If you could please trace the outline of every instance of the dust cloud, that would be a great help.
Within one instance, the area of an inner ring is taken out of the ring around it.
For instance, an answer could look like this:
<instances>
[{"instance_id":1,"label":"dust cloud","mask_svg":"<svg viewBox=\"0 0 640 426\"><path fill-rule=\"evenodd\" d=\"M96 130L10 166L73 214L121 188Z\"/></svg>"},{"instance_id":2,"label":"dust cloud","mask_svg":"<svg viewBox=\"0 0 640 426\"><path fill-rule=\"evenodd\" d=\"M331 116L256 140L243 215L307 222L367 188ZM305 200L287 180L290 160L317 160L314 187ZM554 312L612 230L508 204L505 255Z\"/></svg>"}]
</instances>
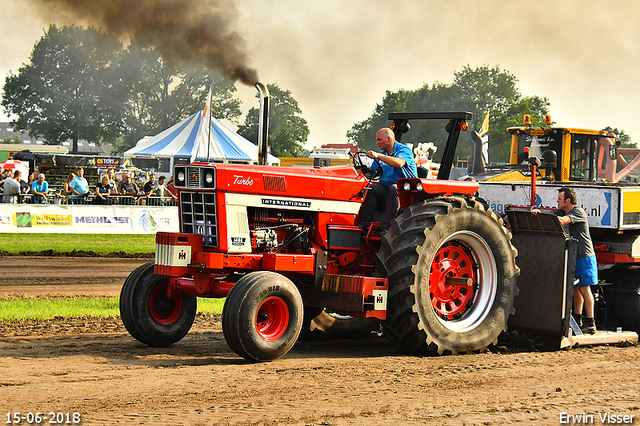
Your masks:
<instances>
[{"instance_id":1,"label":"dust cloud","mask_svg":"<svg viewBox=\"0 0 640 426\"><path fill-rule=\"evenodd\" d=\"M165 54L173 56L205 56L187 37L201 29L213 32L222 42L205 42L204 46L216 46L215 64L232 70L250 65L260 71L260 80L290 91L298 103L311 131L307 147L346 141L346 132L356 123L367 119L381 102L387 91L412 90L438 82L449 84L462 67L496 66L515 74L522 95L547 97L551 103L550 114L559 126L599 129L609 126L625 130L636 142L640 142L640 123L637 119L637 107L640 103L640 27L637 23L640 12L640 0L542 0L534 2L523 0L428 0L420 2L413 0L326 0L307 2L292 0L151 1L95 0L0 0L0 24L4 31L0 43L0 75L28 60L28 52L49 22L96 26L120 35L121 39L144 29L178 51ZM255 87L239 84L237 94L246 106L257 106ZM34 15L26 5L39 4L39 12ZM251 86L256 77L246 78Z\"/></svg>"},{"instance_id":2,"label":"dust cloud","mask_svg":"<svg viewBox=\"0 0 640 426\"><path fill-rule=\"evenodd\" d=\"M31 0L42 17L57 23L92 25L123 40L133 37L143 43L154 46L165 59L201 64L228 75L232 79L253 87L258 80L257 71L247 65L249 61L245 49L245 40L234 28L238 12L234 3L229 0L109 0Z\"/></svg>"},{"instance_id":3,"label":"dust cloud","mask_svg":"<svg viewBox=\"0 0 640 426\"><path fill-rule=\"evenodd\" d=\"M310 146L333 142L346 142L345 133L357 122L367 119L381 102L387 91L414 90L428 84L452 82L456 71L468 64L472 68L487 65L510 71L517 77L522 95L547 97L550 101L552 119L562 126L599 129L608 126L622 128L640 142L640 127L635 106L640 102L640 48L640 28L637 24L640 7L638 0L567 0L560 2L548 0L533 2L522 0L457 0L397 1L367 0L310 2L253 0L235 0L244 12L239 24L263 81L276 81L297 99L310 127Z\"/></svg>"}]
</instances>

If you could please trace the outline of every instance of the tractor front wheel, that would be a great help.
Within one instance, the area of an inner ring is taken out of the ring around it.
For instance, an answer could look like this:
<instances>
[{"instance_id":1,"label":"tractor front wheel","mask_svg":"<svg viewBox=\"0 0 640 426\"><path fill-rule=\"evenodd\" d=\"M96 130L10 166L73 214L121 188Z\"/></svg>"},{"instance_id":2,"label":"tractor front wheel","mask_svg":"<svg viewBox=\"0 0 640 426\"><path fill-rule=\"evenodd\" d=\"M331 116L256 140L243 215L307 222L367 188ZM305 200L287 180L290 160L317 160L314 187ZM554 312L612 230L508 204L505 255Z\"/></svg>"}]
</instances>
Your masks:
<instances>
[{"instance_id":1,"label":"tractor front wheel","mask_svg":"<svg viewBox=\"0 0 640 426\"><path fill-rule=\"evenodd\" d=\"M197 307L197 300L195 296L179 291L174 291L171 298L167 297L168 291L168 279L164 276L153 274L153 263L148 263L134 270L125 281L120 296L120 308L121 318L127 330L135 339L150 346L159 347L168 346L182 339L189 331L195 318Z\"/></svg>"},{"instance_id":2,"label":"tractor front wheel","mask_svg":"<svg viewBox=\"0 0 640 426\"><path fill-rule=\"evenodd\" d=\"M297 288L293 282L282 275L267 271L261 271L247 274L235 284L227 296L223 309L222 327L225 339L232 350L241 357L253 362L271 361L284 356L296 342L301 331L304 313L303 301Z\"/></svg>"}]
</instances>

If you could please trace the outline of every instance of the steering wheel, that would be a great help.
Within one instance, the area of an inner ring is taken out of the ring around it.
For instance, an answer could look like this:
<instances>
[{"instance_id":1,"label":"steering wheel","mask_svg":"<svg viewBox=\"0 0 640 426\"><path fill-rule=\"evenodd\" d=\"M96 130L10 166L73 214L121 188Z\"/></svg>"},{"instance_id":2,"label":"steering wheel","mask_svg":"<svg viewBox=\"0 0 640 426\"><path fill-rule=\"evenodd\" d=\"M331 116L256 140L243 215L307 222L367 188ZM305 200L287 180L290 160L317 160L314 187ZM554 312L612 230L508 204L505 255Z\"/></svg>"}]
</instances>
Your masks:
<instances>
[{"instance_id":1,"label":"steering wheel","mask_svg":"<svg viewBox=\"0 0 640 426\"><path fill-rule=\"evenodd\" d=\"M368 172L372 171L373 174L368 178L370 182L371 181L378 178L382 176L382 165L378 159L372 159L367 156L365 151L360 151L356 153L350 153L352 160L356 169L362 170L363 174L370 173ZM371 166L375 163L377 164L377 168L371 170Z\"/></svg>"}]
</instances>

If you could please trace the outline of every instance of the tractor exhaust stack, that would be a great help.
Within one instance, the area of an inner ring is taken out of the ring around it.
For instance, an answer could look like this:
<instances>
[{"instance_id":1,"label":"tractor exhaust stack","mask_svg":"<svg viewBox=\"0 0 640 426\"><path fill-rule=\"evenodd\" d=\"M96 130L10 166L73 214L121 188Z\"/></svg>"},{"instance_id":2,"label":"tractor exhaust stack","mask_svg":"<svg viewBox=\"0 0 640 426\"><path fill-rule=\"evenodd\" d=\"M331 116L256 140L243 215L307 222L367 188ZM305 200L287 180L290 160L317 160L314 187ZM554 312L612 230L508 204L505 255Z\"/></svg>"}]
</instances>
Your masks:
<instances>
[{"instance_id":1,"label":"tractor exhaust stack","mask_svg":"<svg viewBox=\"0 0 640 426\"><path fill-rule=\"evenodd\" d=\"M257 82L255 85L260 95L260 110L258 136L258 165L267 165L268 147L269 114L269 92L266 86L262 82Z\"/></svg>"}]
</instances>

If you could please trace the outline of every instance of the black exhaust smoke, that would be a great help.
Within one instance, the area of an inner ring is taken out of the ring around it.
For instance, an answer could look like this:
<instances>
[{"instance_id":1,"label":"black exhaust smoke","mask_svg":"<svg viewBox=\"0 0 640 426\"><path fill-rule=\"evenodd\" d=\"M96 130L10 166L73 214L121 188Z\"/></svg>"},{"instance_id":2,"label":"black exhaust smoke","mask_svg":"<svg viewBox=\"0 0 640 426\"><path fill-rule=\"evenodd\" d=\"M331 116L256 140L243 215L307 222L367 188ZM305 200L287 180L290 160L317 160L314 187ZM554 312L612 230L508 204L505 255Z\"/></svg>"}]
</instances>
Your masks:
<instances>
[{"instance_id":1,"label":"black exhaust smoke","mask_svg":"<svg viewBox=\"0 0 640 426\"><path fill-rule=\"evenodd\" d=\"M133 37L141 42L155 47L165 60L201 64L210 69L218 71L249 86L255 85L258 79L256 70L247 66L248 59L245 50L245 41L233 28L238 13L235 4L230 0L64 0L31 0L47 19L65 24L81 23L97 27L123 40Z\"/></svg>"}]
</instances>

